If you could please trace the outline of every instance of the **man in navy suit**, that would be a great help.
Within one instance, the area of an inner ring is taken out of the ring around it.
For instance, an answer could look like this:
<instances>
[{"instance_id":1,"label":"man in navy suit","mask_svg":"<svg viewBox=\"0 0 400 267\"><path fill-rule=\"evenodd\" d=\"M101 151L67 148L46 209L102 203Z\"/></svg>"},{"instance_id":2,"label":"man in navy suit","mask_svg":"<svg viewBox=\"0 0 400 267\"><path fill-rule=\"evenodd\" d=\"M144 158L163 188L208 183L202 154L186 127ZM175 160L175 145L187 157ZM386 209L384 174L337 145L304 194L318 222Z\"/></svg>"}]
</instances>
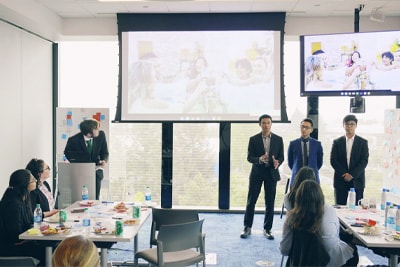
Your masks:
<instances>
[{"instance_id":1,"label":"man in navy suit","mask_svg":"<svg viewBox=\"0 0 400 267\"><path fill-rule=\"evenodd\" d=\"M86 119L80 123L80 133L78 133L68 139L64 152L65 156L69 159L69 152L77 152L82 151L89 154L90 162L96 163L96 200L98 200L100 194L101 182L104 176L103 169L106 165L109 155L105 133L98 128L100 128L100 124L97 120L93 119Z\"/></svg>"},{"instance_id":2,"label":"man in navy suit","mask_svg":"<svg viewBox=\"0 0 400 267\"><path fill-rule=\"evenodd\" d=\"M272 120L270 115L265 114L260 116L259 123L262 131L249 139L247 160L252 164L252 166L249 178L249 188L248 192L246 210L244 218L244 229L240 236L242 238L247 238L251 233L251 228L253 223L255 206L263 183L264 183L265 212L263 228L264 228L264 235L270 240L275 239L271 232L273 222L274 208L277 181L280 181L280 174L278 168L284 160L284 153L283 138L271 132Z\"/></svg>"},{"instance_id":3,"label":"man in navy suit","mask_svg":"<svg viewBox=\"0 0 400 267\"><path fill-rule=\"evenodd\" d=\"M332 147L330 160L331 165L334 169L334 177L335 199L337 205L346 205L347 203L348 192L352 187L355 188L356 196L356 203L363 198L363 194L365 186L365 169L368 163L369 153L368 144L367 140L355 134L355 131L357 127L358 120L355 115L346 115L343 120L343 126L345 130L345 135L334 140Z\"/></svg>"},{"instance_id":4,"label":"man in navy suit","mask_svg":"<svg viewBox=\"0 0 400 267\"><path fill-rule=\"evenodd\" d=\"M288 148L288 165L292 171L292 176L290 182L290 186L292 186L294 182L297 173L303 166L307 166L313 169L316 177L316 181L320 184L319 174L319 170L323 163L323 150L321 142L309 136L313 130L313 122L311 118L306 118L301 121L300 127L301 133L301 137L297 139L291 141Z\"/></svg>"}]
</instances>

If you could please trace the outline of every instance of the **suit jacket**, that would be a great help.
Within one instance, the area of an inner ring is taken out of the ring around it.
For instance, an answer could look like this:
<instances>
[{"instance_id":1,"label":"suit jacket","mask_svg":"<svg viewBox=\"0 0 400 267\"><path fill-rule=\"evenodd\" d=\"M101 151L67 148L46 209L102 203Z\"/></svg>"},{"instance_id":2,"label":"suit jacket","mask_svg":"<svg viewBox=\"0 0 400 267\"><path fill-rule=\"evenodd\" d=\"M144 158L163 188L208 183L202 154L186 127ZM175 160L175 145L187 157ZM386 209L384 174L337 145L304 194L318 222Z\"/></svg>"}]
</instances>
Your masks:
<instances>
[{"instance_id":1,"label":"suit jacket","mask_svg":"<svg viewBox=\"0 0 400 267\"><path fill-rule=\"evenodd\" d=\"M334 140L332 147L330 159L331 165L334 169L334 187L339 189L344 188L349 184L345 181L342 176L345 173L350 173L353 178L354 188L359 189L363 189L365 186L365 169L368 163L369 153L368 144L367 140L359 136L355 135L351 153L350 158L350 166L347 165L346 148L346 137L344 136L338 138Z\"/></svg>"},{"instance_id":2,"label":"suit jacket","mask_svg":"<svg viewBox=\"0 0 400 267\"><path fill-rule=\"evenodd\" d=\"M261 132L249 138L248 153L247 159L252 165L250 176L250 178L255 177L263 177L269 175L276 181L280 181L280 175L279 170L274 168L272 156L279 161L281 165L284 160L284 151L283 138L275 134L271 133L270 143L269 158L269 168L266 167L264 163L260 163L259 158L265 154L263 141L262 136Z\"/></svg>"},{"instance_id":3,"label":"suit jacket","mask_svg":"<svg viewBox=\"0 0 400 267\"><path fill-rule=\"evenodd\" d=\"M100 160L108 161L109 152L108 151L107 143L104 131L100 131L98 137L94 137L93 140L92 152L91 157L91 161L99 165ZM84 137L81 133L78 133L68 139L64 152L64 153L68 160L68 151L84 151L88 153L87 146Z\"/></svg>"},{"instance_id":4,"label":"suit jacket","mask_svg":"<svg viewBox=\"0 0 400 267\"><path fill-rule=\"evenodd\" d=\"M288 165L292 171L292 175L290 183L291 187L293 184L297 173L303 165L302 138L298 138L290 142L288 149ZM308 167L313 168L318 183L320 183L319 174L319 170L323 163L323 149L320 141L310 137L309 140L308 155L309 153L308 160Z\"/></svg>"}]
</instances>

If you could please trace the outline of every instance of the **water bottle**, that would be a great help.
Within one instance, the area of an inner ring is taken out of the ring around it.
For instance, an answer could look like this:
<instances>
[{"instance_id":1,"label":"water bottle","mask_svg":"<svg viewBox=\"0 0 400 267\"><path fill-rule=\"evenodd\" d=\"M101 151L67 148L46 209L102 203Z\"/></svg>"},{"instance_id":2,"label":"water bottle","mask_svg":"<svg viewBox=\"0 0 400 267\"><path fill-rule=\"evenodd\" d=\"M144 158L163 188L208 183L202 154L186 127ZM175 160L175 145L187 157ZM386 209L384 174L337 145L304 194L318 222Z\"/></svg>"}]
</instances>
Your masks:
<instances>
[{"instance_id":1,"label":"water bottle","mask_svg":"<svg viewBox=\"0 0 400 267\"><path fill-rule=\"evenodd\" d=\"M146 205L151 205L152 201L151 191L149 186L146 187L145 195L145 199Z\"/></svg>"},{"instance_id":2,"label":"water bottle","mask_svg":"<svg viewBox=\"0 0 400 267\"><path fill-rule=\"evenodd\" d=\"M396 226L396 219L397 207L390 206L390 208L388 212L388 218L387 216L388 224L388 228L391 230L395 230Z\"/></svg>"},{"instance_id":3,"label":"water bottle","mask_svg":"<svg viewBox=\"0 0 400 267\"><path fill-rule=\"evenodd\" d=\"M36 207L34 211L34 228L40 229L42 221L42 215L43 215L42 211L40 207L40 204L36 204Z\"/></svg>"},{"instance_id":4,"label":"water bottle","mask_svg":"<svg viewBox=\"0 0 400 267\"><path fill-rule=\"evenodd\" d=\"M386 202L385 211L385 218L384 223L385 229L387 232L388 228L388 214L391 204L391 202Z\"/></svg>"},{"instance_id":5,"label":"water bottle","mask_svg":"<svg viewBox=\"0 0 400 267\"><path fill-rule=\"evenodd\" d=\"M400 232L400 210L397 206L396 215L396 232Z\"/></svg>"},{"instance_id":6,"label":"water bottle","mask_svg":"<svg viewBox=\"0 0 400 267\"><path fill-rule=\"evenodd\" d=\"M356 197L355 190L354 188L350 188L350 190L348 194L348 208L351 210L355 210L356 204Z\"/></svg>"},{"instance_id":7,"label":"water bottle","mask_svg":"<svg viewBox=\"0 0 400 267\"><path fill-rule=\"evenodd\" d=\"M83 226L85 230L83 231L87 234L91 233L90 232L90 220L88 208L85 208L84 211L84 213L82 221L82 226Z\"/></svg>"},{"instance_id":8,"label":"water bottle","mask_svg":"<svg viewBox=\"0 0 400 267\"><path fill-rule=\"evenodd\" d=\"M89 200L89 196L88 189L86 185L83 185L82 190L82 200L86 201Z\"/></svg>"},{"instance_id":9,"label":"water bottle","mask_svg":"<svg viewBox=\"0 0 400 267\"><path fill-rule=\"evenodd\" d=\"M382 189L381 198L381 210L384 211L386 206L387 198L387 194L388 190L384 188Z\"/></svg>"}]
</instances>

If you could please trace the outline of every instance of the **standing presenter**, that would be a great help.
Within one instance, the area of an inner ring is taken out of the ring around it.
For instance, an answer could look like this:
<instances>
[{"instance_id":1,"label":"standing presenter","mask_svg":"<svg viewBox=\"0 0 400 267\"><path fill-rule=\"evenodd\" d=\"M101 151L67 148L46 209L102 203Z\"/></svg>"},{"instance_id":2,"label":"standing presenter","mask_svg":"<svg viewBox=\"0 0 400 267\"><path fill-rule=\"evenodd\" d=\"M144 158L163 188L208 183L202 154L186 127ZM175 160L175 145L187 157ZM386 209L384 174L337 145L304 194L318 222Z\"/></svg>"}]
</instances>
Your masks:
<instances>
[{"instance_id":1,"label":"standing presenter","mask_svg":"<svg viewBox=\"0 0 400 267\"><path fill-rule=\"evenodd\" d=\"M100 194L101 182L104 177L103 169L107 163L109 154L107 144L106 137L104 131L100 130L100 124L97 120L93 119L86 119L80 123L80 132L69 138L68 139L64 152L65 156L69 160L70 152L85 152L89 154L89 162L92 162L96 164L96 200L98 200Z\"/></svg>"}]
</instances>

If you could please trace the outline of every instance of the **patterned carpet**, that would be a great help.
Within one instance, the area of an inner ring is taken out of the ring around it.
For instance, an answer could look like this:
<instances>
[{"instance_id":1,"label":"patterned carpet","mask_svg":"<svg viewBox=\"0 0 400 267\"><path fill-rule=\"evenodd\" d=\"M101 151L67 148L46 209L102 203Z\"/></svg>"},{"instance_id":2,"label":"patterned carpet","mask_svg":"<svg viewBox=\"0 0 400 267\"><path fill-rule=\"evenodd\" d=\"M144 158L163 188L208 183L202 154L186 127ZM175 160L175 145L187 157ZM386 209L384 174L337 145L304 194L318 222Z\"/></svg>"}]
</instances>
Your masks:
<instances>
[{"instance_id":1,"label":"patterned carpet","mask_svg":"<svg viewBox=\"0 0 400 267\"><path fill-rule=\"evenodd\" d=\"M259 214L255 215L252 233L247 239L240 239L240 233L242 230L243 218L243 214L213 213L201 213L199 217L205 219L203 227L203 231L206 235L207 266L226 267L272 266L280 266L282 256L279 250L283 222L285 218L281 219L279 215L275 215L274 224L272 231L276 240L267 240L263 235L263 215ZM133 261L133 243L117 243L109 250L108 259L111 262L116 262ZM363 247L358 247L360 258L360 266L374 265L388 265L387 259L375 254L370 250ZM151 218L150 218L143 227L139 236L139 250L149 248L149 242Z\"/></svg>"}]
</instances>

